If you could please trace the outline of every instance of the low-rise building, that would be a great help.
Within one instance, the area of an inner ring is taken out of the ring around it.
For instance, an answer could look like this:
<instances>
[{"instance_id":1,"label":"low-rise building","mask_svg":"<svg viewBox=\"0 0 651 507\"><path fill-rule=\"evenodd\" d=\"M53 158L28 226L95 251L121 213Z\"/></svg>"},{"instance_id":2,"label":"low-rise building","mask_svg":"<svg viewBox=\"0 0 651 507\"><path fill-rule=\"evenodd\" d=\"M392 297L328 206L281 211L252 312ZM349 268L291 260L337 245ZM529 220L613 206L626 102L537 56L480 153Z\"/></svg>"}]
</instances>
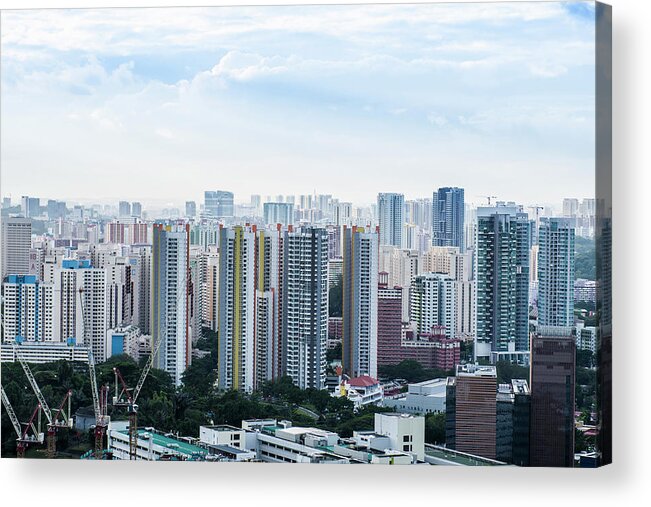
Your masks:
<instances>
[{"instance_id":1,"label":"low-rise building","mask_svg":"<svg viewBox=\"0 0 651 507\"><path fill-rule=\"evenodd\" d=\"M335 393L336 395L345 396L354 403L355 408L370 404L380 404L384 397L384 393L379 381L367 375L361 375L363 376L342 380L339 393Z\"/></svg>"},{"instance_id":2,"label":"low-rise building","mask_svg":"<svg viewBox=\"0 0 651 507\"><path fill-rule=\"evenodd\" d=\"M88 347L80 345L68 345L65 343L55 343L32 342L25 343L18 347L18 353L27 363L47 363L61 360L82 362L87 363L89 350ZM17 359L14 344L10 343L5 343L0 345L0 362L15 362Z\"/></svg>"},{"instance_id":3,"label":"low-rise building","mask_svg":"<svg viewBox=\"0 0 651 507\"><path fill-rule=\"evenodd\" d=\"M136 456L136 460L157 461L203 461L209 453L207 449L191 443L186 439L179 438L170 433L164 434L152 428L138 428L138 442ZM113 454L113 459L124 460L129 460L129 438L128 421L113 421L109 423L107 434L109 451Z\"/></svg>"},{"instance_id":4,"label":"low-rise building","mask_svg":"<svg viewBox=\"0 0 651 507\"><path fill-rule=\"evenodd\" d=\"M407 393L397 395L390 397L385 397L383 405L387 407L393 407L397 412L421 415L432 413L440 413L445 412L446 406L446 392L447 378L438 378L417 383L409 384Z\"/></svg>"}]
</instances>

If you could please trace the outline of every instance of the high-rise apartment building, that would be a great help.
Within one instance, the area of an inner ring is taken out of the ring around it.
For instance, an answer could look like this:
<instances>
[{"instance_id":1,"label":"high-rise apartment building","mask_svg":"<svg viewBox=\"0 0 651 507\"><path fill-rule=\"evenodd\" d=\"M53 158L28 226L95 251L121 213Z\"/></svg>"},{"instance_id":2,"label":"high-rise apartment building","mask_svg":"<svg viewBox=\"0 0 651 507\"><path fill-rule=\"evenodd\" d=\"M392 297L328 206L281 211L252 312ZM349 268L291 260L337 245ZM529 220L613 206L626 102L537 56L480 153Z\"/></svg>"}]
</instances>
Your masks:
<instances>
[{"instance_id":1,"label":"high-rise apartment building","mask_svg":"<svg viewBox=\"0 0 651 507\"><path fill-rule=\"evenodd\" d=\"M328 325L328 239L325 228L303 227L285 234L284 290L283 297L283 330L282 334L283 368L285 375L289 376L298 387L321 389L325 386Z\"/></svg>"},{"instance_id":2,"label":"high-rise apartment building","mask_svg":"<svg viewBox=\"0 0 651 507\"><path fill-rule=\"evenodd\" d=\"M343 267L343 293L342 310L343 314L342 361L344 371L351 377L366 375L377 378L377 345L378 271L378 233L366 231L361 227L344 228Z\"/></svg>"},{"instance_id":3,"label":"high-rise apartment building","mask_svg":"<svg viewBox=\"0 0 651 507\"><path fill-rule=\"evenodd\" d=\"M151 331L154 347L161 342L155 363L159 369L166 371L170 374L176 385L180 385L182 374L190 363L191 359L190 320L190 300L189 285L190 281L189 264L189 225L171 225L155 224L153 230L151 291L152 302L151 319Z\"/></svg>"},{"instance_id":4,"label":"high-rise apartment building","mask_svg":"<svg viewBox=\"0 0 651 507\"><path fill-rule=\"evenodd\" d=\"M402 329L402 296L403 290L399 287L388 287L388 274L384 272L379 273L378 294L377 327L377 361L378 365L387 365L398 364L400 361L400 353Z\"/></svg>"},{"instance_id":5,"label":"high-rise apartment building","mask_svg":"<svg viewBox=\"0 0 651 507\"><path fill-rule=\"evenodd\" d=\"M530 223L526 215L513 205L499 205L495 207L481 207L477 209L476 251L475 258L476 292L476 328L475 357L488 359L492 362L499 360L511 360L526 361L528 348L529 237Z\"/></svg>"},{"instance_id":6,"label":"high-rise apartment building","mask_svg":"<svg viewBox=\"0 0 651 507\"><path fill-rule=\"evenodd\" d=\"M219 190L217 191L204 191L204 207L205 211L209 216L216 217L234 217L234 195L232 192Z\"/></svg>"},{"instance_id":7,"label":"high-rise apartment building","mask_svg":"<svg viewBox=\"0 0 651 507\"><path fill-rule=\"evenodd\" d=\"M572 333L572 328L540 326L537 331L531 338L531 353L530 376L531 400L530 457L530 466L561 467L572 467L574 462L574 449L575 427L574 423L576 346Z\"/></svg>"},{"instance_id":8,"label":"high-rise apartment building","mask_svg":"<svg viewBox=\"0 0 651 507\"><path fill-rule=\"evenodd\" d=\"M222 228L220 232L220 255L218 320L219 330L218 357L218 387L226 391L232 389L250 392L254 389L254 324L255 302L255 232L248 228L237 226L232 228Z\"/></svg>"},{"instance_id":9,"label":"high-rise apartment building","mask_svg":"<svg viewBox=\"0 0 651 507\"><path fill-rule=\"evenodd\" d=\"M2 285L2 292L3 306L2 319L3 341L8 342L18 341L37 342L48 342L57 341L58 314L55 310L55 297L54 284L39 282L36 275L8 275Z\"/></svg>"},{"instance_id":10,"label":"high-rise apartment building","mask_svg":"<svg viewBox=\"0 0 651 507\"><path fill-rule=\"evenodd\" d=\"M2 217L1 237L2 259L2 279L10 274L29 274L32 225L30 218L16 217Z\"/></svg>"},{"instance_id":11,"label":"high-rise apartment building","mask_svg":"<svg viewBox=\"0 0 651 507\"><path fill-rule=\"evenodd\" d=\"M108 295L107 286L107 273L105 269L93 267L89 260L63 259L53 272L55 291L55 295L59 300L59 336L60 342L70 340L78 344L82 344L91 348L96 362L104 362L108 356L108 347L106 339L106 330L109 329L108 323L107 300Z\"/></svg>"},{"instance_id":12,"label":"high-rise apartment building","mask_svg":"<svg viewBox=\"0 0 651 507\"><path fill-rule=\"evenodd\" d=\"M414 325L414 330L420 334L431 333L433 327L443 327L446 337L454 337L456 333L456 327L457 311L456 307L457 299L457 282L447 274L429 273L416 276L410 290L410 320Z\"/></svg>"},{"instance_id":13,"label":"high-rise apartment building","mask_svg":"<svg viewBox=\"0 0 651 507\"><path fill-rule=\"evenodd\" d=\"M285 251L286 237L282 227L277 225L275 228L256 230L255 294L255 331L254 335L255 351L255 363L254 388L258 388L263 382L278 379L283 373L284 348L283 331L285 277Z\"/></svg>"},{"instance_id":14,"label":"high-rise apartment building","mask_svg":"<svg viewBox=\"0 0 651 507\"><path fill-rule=\"evenodd\" d=\"M403 244L404 203L404 195L396 193L379 193L377 201L379 232L379 239L380 245L392 245L401 248Z\"/></svg>"},{"instance_id":15,"label":"high-rise apartment building","mask_svg":"<svg viewBox=\"0 0 651 507\"><path fill-rule=\"evenodd\" d=\"M131 207L131 215L134 217L141 218L142 216L142 204L139 202L132 202Z\"/></svg>"},{"instance_id":16,"label":"high-rise apartment building","mask_svg":"<svg viewBox=\"0 0 651 507\"><path fill-rule=\"evenodd\" d=\"M575 271L574 261L575 257L575 231L572 221L567 218L542 218L540 223L537 267L538 271L538 324L545 326L572 326L574 322L574 293Z\"/></svg>"},{"instance_id":17,"label":"high-rise apartment building","mask_svg":"<svg viewBox=\"0 0 651 507\"><path fill-rule=\"evenodd\" d=\"M186 201L185 204L185 216L189 218L193 218L197 215L197 211L196 202L194 201Z\"/></svg>"},{"instance_id":18,"label":"high-rise apartment building","mask_svg":"<svg viewBox=\"0 0 651 507\"><path fill-rule=\"evenodd\" d=\"M464 189L455 187L444 187L433 193L432 206L432 246L451 246L458 247L461 252L465 250L464 236L465 214Z\"/></svg>"}]
</instances>

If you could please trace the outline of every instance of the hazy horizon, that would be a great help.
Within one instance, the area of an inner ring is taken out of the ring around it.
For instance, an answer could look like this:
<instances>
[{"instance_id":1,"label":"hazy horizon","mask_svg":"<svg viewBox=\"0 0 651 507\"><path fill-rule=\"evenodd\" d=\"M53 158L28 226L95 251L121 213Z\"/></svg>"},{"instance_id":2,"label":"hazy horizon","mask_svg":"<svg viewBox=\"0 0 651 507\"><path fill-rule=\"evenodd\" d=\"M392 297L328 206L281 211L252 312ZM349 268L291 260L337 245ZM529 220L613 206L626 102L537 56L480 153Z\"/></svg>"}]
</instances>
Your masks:
<instances>
[{"instance_id":1,"label":"hazy horizon","mask_svg":"<svg viewBox=\"0 0 651 507\"><path fill-rule=\"evenodd\" d=\"M466 189L466 201L481 204L483 194L524 204L559 205L563 197L594 195L594 54L594 7L590 2L542 3L355 5L196 8L96 9L3 11L1 52L2 88L2 195L18 200L23 195L101 201L113 199L168 202L203 201L203 190L231 190L240 203L249 195L296 195L317 192L360 204L374 203L377 192L403 192L407 199L429 196L439 186L458 186Z\"/></svg>"}]
</instances>

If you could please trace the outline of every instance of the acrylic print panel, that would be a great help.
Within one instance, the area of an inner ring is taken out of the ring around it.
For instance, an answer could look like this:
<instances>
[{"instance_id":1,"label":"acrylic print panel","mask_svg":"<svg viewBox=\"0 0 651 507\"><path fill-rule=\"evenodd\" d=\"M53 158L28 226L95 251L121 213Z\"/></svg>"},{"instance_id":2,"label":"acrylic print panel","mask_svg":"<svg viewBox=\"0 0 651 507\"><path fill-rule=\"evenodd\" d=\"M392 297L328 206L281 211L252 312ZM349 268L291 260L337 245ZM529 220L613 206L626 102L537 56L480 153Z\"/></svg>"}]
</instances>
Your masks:
<instances>
[{"instance_id":1,"label":"acrylic print panel","mask_svg":"<svg viewBox=\"0 0 651 507\"><path fill-rule=\"evenodd\" d=\"M2 457L115 460L585 467L610 463L610 7L592 2L491 3L243 7L15 10L2 12L1 68L2 72Z\"/></svg>"}]
</instances>

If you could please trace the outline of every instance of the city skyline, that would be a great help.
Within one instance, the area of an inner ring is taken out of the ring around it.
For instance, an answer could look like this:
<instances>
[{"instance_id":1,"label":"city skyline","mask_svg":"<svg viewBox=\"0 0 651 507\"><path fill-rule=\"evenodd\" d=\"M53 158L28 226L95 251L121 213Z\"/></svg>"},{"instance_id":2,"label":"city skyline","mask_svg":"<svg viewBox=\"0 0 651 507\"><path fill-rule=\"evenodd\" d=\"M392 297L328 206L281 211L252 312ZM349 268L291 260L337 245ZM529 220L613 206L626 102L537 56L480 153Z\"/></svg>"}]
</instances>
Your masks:
<instances>
[{"instance_id":1,"label":"city skyline","mask_svg":"<svg viewBox=\"0 0 651 507\"><path fill-rule=\"evenodd\" d=\"M420 195L424 182L433 189L449 183L466 189L466 201L478 201L484 192L505 199L547 204L594 187L594 7L588 2L552 3L500 4L478 9L471 4L331 6L291 6L274 8L148 9L5 11L2 20L2 180L4 194L49 194L57 198L69 198L70 191L61 174L74 175L77 192L103 199L114 196L173 199L175 195L198 196L214 181L238 195L247 195L252 180L270 193L302 193L308 177L325 193L338 194L342 200L371 203L377 193L389 190L397 173L409 175L403 181L405 197ZM378 188L348 184L354 171L374 179ZM29 192L20 184L25 173L33 175ZM535 186L523 184L540 175ZM563 180L563 196L555 182Z\"/></svg>"}]
</instances>

